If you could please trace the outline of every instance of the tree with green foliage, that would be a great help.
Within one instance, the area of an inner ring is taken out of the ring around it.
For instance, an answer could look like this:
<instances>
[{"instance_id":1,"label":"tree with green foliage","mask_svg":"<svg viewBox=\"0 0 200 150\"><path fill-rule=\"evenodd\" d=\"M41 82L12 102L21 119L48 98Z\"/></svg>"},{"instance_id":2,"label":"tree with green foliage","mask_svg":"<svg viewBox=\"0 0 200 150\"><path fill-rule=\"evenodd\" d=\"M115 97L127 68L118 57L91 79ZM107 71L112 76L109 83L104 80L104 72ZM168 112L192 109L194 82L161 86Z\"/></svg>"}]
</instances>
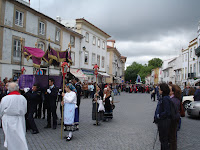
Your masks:
<instances>
[{"instance_id":1,"label":"tree with green foliage","mask_svg":"<svg viewBox=\"0 0 200 150\"><path fill-rule=\"evenodd\" d=\"M129 66L127 68L125 72L125 79L126 81L130 81L131 80L133 84L136 81L138 73L140 76L142 81L145 82L145 77L150 74L151 74L152 69L154 69L162 66L163 61L161 59L157 58L154 58L148 61L148 65L145 64L145 65L140 64L136 62L134 62Z\"/></svg>"},{"instance_id":2,"label":"tree with green foliage","mask_svg":"<svg viewBox=\"0 0 200 150\"><path fill-rule=\"evenodd\" d=\"M142 64L136 63L138 62L133 62L132 65L128 66L125 72L125 80L128 81L132 80L134 82L136 79L139 72L141 68L142 66L143 68Z\"/></svg>"},{"instance_id":3,"label":"tree with green foliage","mask_svg":"<svg viewBox=\"0 0 200 150\"><path fill-rule=\"evenodd\" d=\"M153 68L160 68L162 66L163 62L160 58L154 58L148 61L148 66L153 66Z\"/></svg>"}]
</instances>

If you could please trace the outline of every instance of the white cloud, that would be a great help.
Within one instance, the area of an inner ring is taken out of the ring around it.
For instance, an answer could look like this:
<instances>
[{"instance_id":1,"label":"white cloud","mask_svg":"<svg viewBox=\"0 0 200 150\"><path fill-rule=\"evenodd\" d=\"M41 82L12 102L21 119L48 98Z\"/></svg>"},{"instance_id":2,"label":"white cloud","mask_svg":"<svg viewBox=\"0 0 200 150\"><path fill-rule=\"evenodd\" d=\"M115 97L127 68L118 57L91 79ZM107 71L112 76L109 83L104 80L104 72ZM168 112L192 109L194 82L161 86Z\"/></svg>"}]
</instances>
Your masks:
<instances>
[{"instance_id":1,"label":"white cloud","mask_svg":"<svg viewBox=\"0 0 200 150\"><path fill-rule=\"evenodd\" d=\"M144 64L149 60L156 57L161 58L175 57L182 48L186 48L191 40L192 40L198 35L196 33L198 22L200 18L200 12L199 8L200 2L199 0L194 0L192 3L187 0L168 1L152 0L126 0L126 2L119 0L83 0L46 0L31 0L31 7L38 10L40 1L40 11L45 14L55 19L57 15L64 19L69 19L84 18L110 35L116 42L116 46L122 55L127 56L127 65L130 64L134 61Z\"/></svg>"},{"instance_id":2,"label":"white cloud","mask_svg":"<svg viewBox=\"0 0 200 150\"><path fill-rule=\"evenodd\" d=\"M126 66L130 65L134 61L138 62L143 64L148 63L149 60L153 58L159 58L163 60L179 55L182 48L186 48L188 46L189 42L195 38L196 38L193 33L189 34L187 33L189 32L183 32L183 31L179 33L172 33L168 36L162 36L161 35L160 40L154 41L139 41L141 42L135 41L116 41L116 47L122 55L127 57L127 61Z\"/></svg>"}]
</instances>

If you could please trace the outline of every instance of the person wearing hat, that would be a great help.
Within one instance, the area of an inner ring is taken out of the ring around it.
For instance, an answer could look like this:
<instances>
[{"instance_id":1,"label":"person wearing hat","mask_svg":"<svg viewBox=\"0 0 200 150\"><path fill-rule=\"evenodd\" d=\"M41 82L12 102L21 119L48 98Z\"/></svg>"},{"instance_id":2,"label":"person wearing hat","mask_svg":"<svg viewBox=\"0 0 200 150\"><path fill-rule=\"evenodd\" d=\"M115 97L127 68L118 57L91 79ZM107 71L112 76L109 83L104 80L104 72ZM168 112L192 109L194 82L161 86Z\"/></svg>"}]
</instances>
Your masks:
<instances>
[{"instance_id":1,"label":"person wearing hat","mask_svg":"<svg viewBox=\"0 0 200 150\"><path fill-rule=\"evenodd\" d=\"M65 88L66 93L62 93L63 98L62 105L64 105L64 131L69 131L69 132L68 136L65 137L67 141L70 141L72 138L73 137L72 132L76 130L76 128L74 124L75 112L75 110L77 106L76 103L77 105L77 97L75 92L70 89L70 85L66 83Z\"/></svg>"}]
</instances>

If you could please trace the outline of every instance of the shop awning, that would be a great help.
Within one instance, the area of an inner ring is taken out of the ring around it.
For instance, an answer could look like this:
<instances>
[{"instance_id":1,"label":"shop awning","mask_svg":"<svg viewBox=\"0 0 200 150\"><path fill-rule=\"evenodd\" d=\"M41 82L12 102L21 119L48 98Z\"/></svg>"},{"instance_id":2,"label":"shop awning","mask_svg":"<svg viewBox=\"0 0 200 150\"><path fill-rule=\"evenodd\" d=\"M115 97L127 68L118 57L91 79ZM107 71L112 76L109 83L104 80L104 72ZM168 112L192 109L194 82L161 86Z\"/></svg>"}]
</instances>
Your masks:
<instances>
[{"instance_id":1,"label":"shop awning","mask_svg":"<svg viewBox=\"0 0 200 150\"><path fill-rule=\"evenodd\" d=\"M198 80L194 80L194 84L198 84L196 83L200 82L200 79L196 79Z\"/></svg>"},{"instance_id":2,"label":"shop awning","mask_svg":"<svg viewBox=\"0 0 200 150\"><path fill-rule=\"evenodd\" d=\"M75 77L80 78L84 80L88 80L88 77L81 71L83 70L78 69L70 68L70 73L72 73Z\"/></svg>"},{"instance_id":3,"label":"shop awning","mask_svg":"<svg viewBox=\"0 0 200 150\"><path fill-rule=\"evenodd\" d=\"M115 81L116 80L122 79L119 77L114 77Z\"/></svg>"},{"instance_id":4,"label":"shop awning","mask_svg":"<svg viewBox=\"0 0 200 150\"><path fill-rule=\"evenodd\" d=\"M104 77L107 78L105 77L110 77L110 75L106 73L99 72L97 73Z\"/></svg>"},{"instance_id":5,"label":"shop awning","mask_svg":"<svg viewBox=\"0 0 200 150\"><path fill-rule=\"evenodd\" d=\"M82 71L85 75L89 76L87 75L91 76L94 76L94 71L92 70L86 70L82 69Z\"/></svg>"}]
</instances>

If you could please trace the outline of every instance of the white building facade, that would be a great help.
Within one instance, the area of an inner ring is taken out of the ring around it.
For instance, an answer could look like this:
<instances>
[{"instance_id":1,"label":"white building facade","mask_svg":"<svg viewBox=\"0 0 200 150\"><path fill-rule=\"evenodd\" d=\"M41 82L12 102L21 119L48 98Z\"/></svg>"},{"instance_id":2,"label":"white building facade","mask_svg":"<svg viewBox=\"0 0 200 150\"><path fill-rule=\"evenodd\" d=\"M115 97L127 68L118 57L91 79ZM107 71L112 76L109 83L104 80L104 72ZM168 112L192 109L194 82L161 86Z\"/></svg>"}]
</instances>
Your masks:
<instances>
[{"instance_id":1,"label":"white building facade","mask_svg":"<svg viewBox=\"0 0 200 150\"><path fill-rule=\"evenodd\" d=\"M108 40L107 43L108 43L107 48L107 60L105 61L109 62L107 64L107 73L108 73L110 77L106 79L107 83L123 83L124 81L124 68L126 60L126 57L122 56L121 55L120 53L115 46L115 40Z\"/></svg>"},{"instance_id":2,"label":"white building facade","mask_svg":"<svg viewBox=\"0 0 200 150\"><path fill-rule=\"evenodd\" d=\"M172 83L178 85L178 86L182 86L182 55L178 55L180 56L176 57L174 64L175 62L175 64L173 68L175 75L175 81Z\"/></svg>"},{"instance_id":3,"label":"white building facade","mask_svg":"<svg viewBox=\"0 0 200 150\"><path fill-rule=\"evenodd\" d=\"M198 63L198 58L195 54L195 50L197 47L197 38L193 39L193 40L189 42L188 51L188 55L189 53L188 58L188 83L193 86L194 86L196 82L197 72L198 65L197 61Z\"/></svg>"},{"instance_id":4,"label":"white building facade","mask_svg":"<svg viewBox=\"0 0 200 150\"><path fill-rule=\"evenodd\" d=\"M81 44L80 59L79 59L81 71L88 76L88 80L89 82L93 81L95 82L96 81L95 76L93 72L93 68L96 63L99 67L99 71L98 80L97 82L105 82L105 77L109 75L106 74L107 65L106 63L107 58L106 54L107 50L107 39L111 36L106 33L83 18L79 19L78 19L71 21L65 20L61 20L61 23L67 27L71 28L72 29L80 34L82 34L84 38L81 40Z\"/></svg>"},{"instance_id":5,"label":"white building facade","mask_svg":"<svg viewBox=\"0 0 200 150\"><path fill-rule=\"evenodd\" d=\"M194 84L200 86L200 21L198 25L198 29L197 34L198 32L197 39L197 48L195 50L195 54L197 58L197 72L196 73L197 79Z\"/></svg>"},{"instance_id":6,"label":"white building facade","mask_svg":"<svg viewBox=\"0 0 200 150\"><path fill-rule=\"evenodd\" d=\"M49 45L56 50L66 50L68 47L68 45L71 41L72 36L75 42L70 44L72 44L72 58L73 62L72 68L79 68L79 53L81 49L81 40L83 36L77 33L72 30L67 28L53 19L29 7L28 3L24 4L14 0L0 0L0 11L4 13L0 13L0 40L1 38L0 45L0 75L2 79L6 77L11 78L15 75L20 75L22 66L26 69L25 74L33 74L34 70L32 60L27 61L23 56L23 54L21 58L21 47L20 40L22 40L23 46L32 47L37 47L45 51L46 51ZM55 67L51 66L49 73L52 75L60 75L60 67ZM43 68L46 73L48 68Z\"/></svg>"}]
</instances>

